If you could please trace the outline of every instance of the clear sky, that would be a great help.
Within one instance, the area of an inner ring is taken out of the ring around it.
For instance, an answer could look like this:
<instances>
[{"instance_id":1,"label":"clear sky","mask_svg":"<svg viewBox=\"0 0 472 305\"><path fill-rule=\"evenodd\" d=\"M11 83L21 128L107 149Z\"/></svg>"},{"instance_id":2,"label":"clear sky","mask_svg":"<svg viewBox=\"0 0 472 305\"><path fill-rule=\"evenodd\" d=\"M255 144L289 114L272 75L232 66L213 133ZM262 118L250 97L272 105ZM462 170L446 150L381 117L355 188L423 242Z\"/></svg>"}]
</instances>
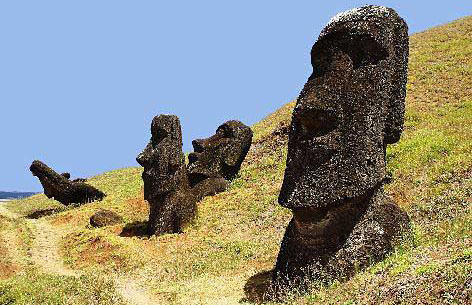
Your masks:
<instances>
[{"instance_id":1,"label":"clear sky","mask_svg":"<svg viewBox=\"0 0 472 305\"><path fill-rule=\"evenodd\" d=\"M0 0L0 144L0 191L42 191L41 184L27 169L34 159L40 159L58 172L69 171L73 177L85 177L128 166L138 166L134 158L146 145L150 136L150 122L155 115L165 113L177 115L181 120L185 151L191 151L191 139L210 136L220 124L229 119L238 119L250 126L282 105L296 98L311 71L309 52L321 29L334 14L367 3L363 1L201 1L47 0ZM391 6L406 20L411 34L472 14L472 1L409 1L375 1L370 4Z\"/></svg>"}]
</instances>

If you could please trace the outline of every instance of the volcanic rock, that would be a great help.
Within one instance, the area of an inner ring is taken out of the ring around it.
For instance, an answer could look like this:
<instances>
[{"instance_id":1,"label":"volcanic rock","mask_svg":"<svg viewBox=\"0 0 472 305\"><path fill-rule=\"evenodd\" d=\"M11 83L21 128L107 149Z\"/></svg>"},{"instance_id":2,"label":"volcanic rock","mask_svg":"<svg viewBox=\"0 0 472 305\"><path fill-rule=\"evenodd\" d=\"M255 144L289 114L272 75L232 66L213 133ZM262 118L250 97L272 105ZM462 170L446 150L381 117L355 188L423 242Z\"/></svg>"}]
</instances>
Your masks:
<instances>
[{"instance_id":1,"label":"volcanic rock","mask_svg":"<svg viewBox=\"0 0 472 305\"><path fill-rule=\"evenodd\" d=\"M236 120L232 120L224 123L218 127L215 134L208 138L204 139L197 139L191 142L195 151L189 154L188 174L190 186L198 200L209 195L213 195L226 189L230 182L238 173L251 145L253 133L252 130L241 122Z\"/></svg>"},{"instance_id":2,"label":"volcanic rock","mask_svg":"<svg viewBox=\"0 0 472 305\"><path fill-rule=\"evenodd\" d=\"M151 138L149 143L136 159L139 164L144 167L142 177L144 184L144 197L150 205L150 213L148 225L148 234L153 235L159 235L167 233L179 233L192 221L196 213L196 199L190 190L187 174L184 155L182 151L182 138L180 121L177 116L171 115L160 115L153 118L151 126Z\"/></svg>"},{"instance_id":3,"label":"volcanic rock","mask_svg":"<svg viewBox=\"0 0 472 305\"><path fill-rule=\"evenodd\" d=\"M118 214L112 211L106 210L100 210L93 214L90 218L90 224L94 227L101 227L113 225L118 224L123 222L123 218Z\"/></svg>"},{"instance_id":4,"label":"volcanic rock","mask_svg":"<svg viewBox=\"0 0 472 305\"><path fill-rule=\"evenodd\" d=\"M294 285L302 289L312 278L324 281L336 278L347 278L358 270L382 259L391 251L394 243L409 227L409 216L384 194L383 185L386 175L386 146L399 140L403 127L407 74L408 52L408 29L406 23L393 9L377 6L364 6L337 15L326 25L312 49L311 56L313 71L299 96L293 112L289 134L287 164L283 183L278 200L281 205L292 210L293 217L285 233L273 275L272 284L274 290L279 292L288 290L280 288Z\"/></svg>"},{"instance_id":5,"label":"volcanic rock","mask_svg":"<svg viewBox=\"0 0 472 305\"><path fill-rule=\"evenodd\" d=\"M30 170L34 176L38 177L43 187L45 195L49 198L53 198L65 205L68 205L72 203L87 203L96 200L101 200L106 196L103 192L88 184L80 182L74 182L70 181L62 175L59 174L40 161L35 160L30 167Z\"/></svg>"}]
</instances>

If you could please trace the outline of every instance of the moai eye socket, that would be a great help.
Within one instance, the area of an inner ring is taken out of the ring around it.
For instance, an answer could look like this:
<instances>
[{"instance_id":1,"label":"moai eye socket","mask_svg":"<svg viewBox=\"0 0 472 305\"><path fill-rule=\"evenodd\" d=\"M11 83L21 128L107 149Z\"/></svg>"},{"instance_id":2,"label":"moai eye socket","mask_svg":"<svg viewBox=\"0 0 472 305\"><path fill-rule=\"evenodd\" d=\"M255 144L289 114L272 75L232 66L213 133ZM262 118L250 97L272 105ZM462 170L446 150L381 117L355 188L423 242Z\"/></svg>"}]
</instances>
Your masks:
<instances>
[{"instance_id":1,"label":"moai eye socket","mask_svg":"<svg viewBox=\"0 0 472 305\"><path fill-rule=\"evenodd\" d=\"M352 62L352 68L355 70L362 66L373 65L377 65L382 60L388 57L388 51L380 45L375 39L368 35L353 35L343 32L339 32L327 36L315 44L311 52L313 71L312 78L320 77L329 71L347 69L350 64L348 61Z\"/></svg>"},{"instance_id":2,"label":"moai eye socket","mask_svg":"<svg viewBox=\"0 0 472 305\"><path fill-rule=\"evenodd\" d=\"M370 65L377 65L380 61L385 59L388 57L388 53L386 49L380 45L377 41L370 36L366 35L357 35L350 38L342 47L352 60L354 69L358 69L360 67Z\"/></svg>"},{"instance_id":3,"label":"moai eye socket","mask_svg":"<svg viewBox=\"0 0 472 305\"><path fill-rule=\"evenodd\" d=\"M155 128L157 129L153 130L152 135L153 142L157 145L158 144L164 139L168 136L168 132L165 130L161 128Z\"/></svg>"},{"instance_id":4,"label":"moai eye socket","mask_svg":"<svg viewBox=\"0 0 472 305\"><path fill-rule=\"evenodd\" d=\"M338 125L338 121L334 111L330 110L311 109L307 109L300 112L296 117L296 119L302 135L306 139L311 139L315 137L319 137L323 136L336 129Z\"/></svg>"}]
</instances>

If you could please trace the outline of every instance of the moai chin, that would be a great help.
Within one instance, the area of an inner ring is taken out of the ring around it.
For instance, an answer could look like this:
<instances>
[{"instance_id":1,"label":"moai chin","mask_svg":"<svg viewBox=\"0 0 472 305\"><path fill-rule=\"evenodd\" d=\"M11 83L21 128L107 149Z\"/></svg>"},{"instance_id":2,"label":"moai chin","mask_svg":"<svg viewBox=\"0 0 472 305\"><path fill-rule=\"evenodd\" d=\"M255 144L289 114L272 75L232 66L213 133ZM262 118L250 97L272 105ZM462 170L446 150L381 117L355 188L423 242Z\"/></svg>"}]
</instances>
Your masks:
<instances>
[{"instance_id":1,"label":"moai chin","mask_svg":"<svg viewBox=\"0 0 472 305\"><path fill-rule=\"evenodd\" d=\"M224 123L218 127L215 134L208 138L204 139L197 139L191 142L194 148L194 152L189 154L188 175L192 191L199 200L204 197L209 195L213 195L226 189L230 180L236 176L248 152L251 145L253 133L250 127L237 120L231 120Z\"/></svg>"},{"instance_id":2,"label":"moai chin","mask_svg":"<svg viewBox=\"0 0 472 305\"><path fill-rule=\"evenodd\" d=\"M292 285L303 286L311 279L343 278L352 275L356 270L381 259L392 249L392 244L409 226L409 218L400 208L384 195L383 184L386 174L386 146L399 140L403 125L407 75L408 51L408 35L406 22L392 9L378 6L365 6L336 15L324 28L311 51L312 73L299 96L292 117L288 147L287 165L279 199L281 205L292 210L293 217L285 233L273 275L272 286L278 292L282 286Z\"/></svg>"},{"instance_id":3,"label":"moai chin","mask_svg":"<svg viewBox=\"0 0 472 305\"><path fill-rule=\"evenodd\" d=\"M196 211L196 201L190 191L188 181L184 155L182 151L182 138L180 122L177 116L171 115L158 115L152 120L151 129L151 138L149 143L143 151L138 155L136 159L139 164L144 167L142 177L144 184L144 197L150 205L150 213L148 225L148 233L151 235L159 235L167 233L179 233L194 218Z\"/></svg>"}]
</instances>

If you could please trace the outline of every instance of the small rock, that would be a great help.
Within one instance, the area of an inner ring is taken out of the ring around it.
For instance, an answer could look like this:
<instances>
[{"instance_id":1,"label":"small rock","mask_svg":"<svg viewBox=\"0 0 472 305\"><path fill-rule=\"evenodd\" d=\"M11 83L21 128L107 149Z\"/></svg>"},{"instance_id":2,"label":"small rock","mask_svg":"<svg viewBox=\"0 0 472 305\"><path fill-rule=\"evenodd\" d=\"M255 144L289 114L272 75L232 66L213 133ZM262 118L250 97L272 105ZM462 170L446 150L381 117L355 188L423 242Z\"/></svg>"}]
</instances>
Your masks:
<instances>
[{"instance_id":1,"label":"small rock","mask_svg":"<svg viewBox=\"0 0 472 305\"><path fill-rule=\"evenodd\" d=\"M94 227L101 227L113 225L123 222L123 218L118 214L112 211L106 210L100 210L90 217L90 224Z\"/></svg>"}]
</instances>

